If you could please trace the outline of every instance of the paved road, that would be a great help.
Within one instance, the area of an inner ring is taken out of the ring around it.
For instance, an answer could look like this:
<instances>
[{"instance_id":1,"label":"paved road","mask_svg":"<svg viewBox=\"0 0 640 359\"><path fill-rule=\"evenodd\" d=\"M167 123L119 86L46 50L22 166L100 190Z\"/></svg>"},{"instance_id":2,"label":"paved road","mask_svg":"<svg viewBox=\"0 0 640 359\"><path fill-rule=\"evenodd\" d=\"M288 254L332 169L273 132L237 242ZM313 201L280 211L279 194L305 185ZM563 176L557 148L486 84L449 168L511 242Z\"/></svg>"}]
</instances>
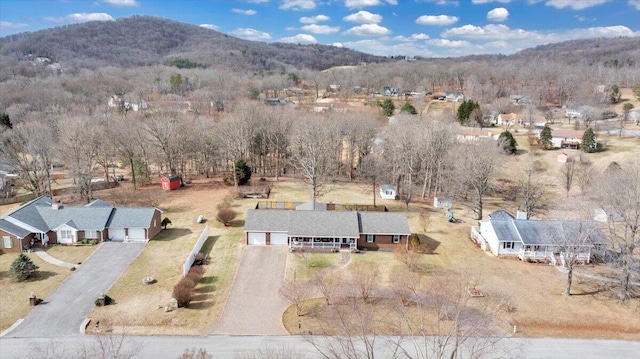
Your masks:
<instances>
[{"instance_id":1,"label":"paved road","mask_svg":"<svg viewBox=\"0 0 640 359\"><path fill-rule=\"evenodd\" d=\"M288 304L278 293L279 289L283 284L288 248L284 246L247 246L244 250L243 256L237 272L219 325L213 330L212 334L247 335L283 335L288 334L282 323L282 315Z\"/></svg>"},{"instance_id":2,"label":"paved road","mask_svg":"<svg viewBox=\"0 0 640 359\"><path fill-rule=\"evenodd\" d=\"M216 359L254 357L248 355L263 352L255 357L275 357L275 355L269 356L263 353L283 350L285 354L277 357L283 357L310 359L321 358L319 354L307 340L297 336L214 336L202 337L151 336L147 337L127 337L124 344L125 350L135 347L140 349L135 359L155 358L177 358L188 348L203 348ZM565 359L569 358L596 359L614 358L619 359L636 359L640 350L640 341L606 340L556 339L547 338L531 339L511 338L500 341L499 346L506 348L517 348L502 357L507 358ZM53 339L39 338L0 338L0 359L43 358L61 358L76 357L80 348L94 348L98 340L90 336L78 336ZM380 337L376 339L376 358L390 358L391 354L381 346L388 341L396 338Z\"/></svg>"},{"instance_id":3,"label":"paved road","mask_svg":"<svg viewBox=\"0 0 640 359\"><path fill-rule=\"evenodd\" d=\"M85 318L93 309L95 300L101 293L107 293L108 290L134 259L138 257L144 247L144 243L127 243L105 242L66 280L41 304L34 308L21 324L4 336L11 337L54 337L78 335L81 325Z\"/></svg>"}]
</instances>

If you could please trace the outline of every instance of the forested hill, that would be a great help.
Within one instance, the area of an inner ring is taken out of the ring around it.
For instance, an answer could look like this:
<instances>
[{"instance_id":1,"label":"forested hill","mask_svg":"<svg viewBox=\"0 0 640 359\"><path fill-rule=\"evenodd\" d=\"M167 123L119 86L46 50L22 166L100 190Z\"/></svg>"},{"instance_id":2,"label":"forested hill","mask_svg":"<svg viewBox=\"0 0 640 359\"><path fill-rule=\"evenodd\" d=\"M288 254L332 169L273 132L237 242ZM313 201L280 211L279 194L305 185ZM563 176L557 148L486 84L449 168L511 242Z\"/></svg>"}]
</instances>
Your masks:
<instances>
[{"instance_id":1,"label":"forested hill","mask_svg":"<svg viewBox=\"0 0 640 359\"><path fill-rule=\"evenodd\" d=\"M0 55L21 59L30 54L49 57L53 61L80 68L95 68L103 66L140 66L158 64L169 64L173 60L186 67L201 67L221 66L238 70L283 70L292 67L319 70L341 65L356 65L363 62L383 62L392 60L387 58L363 53L344 48L324 45L305 45L274 43L270 44L240 39L212 30L171 20L147 16L136 16L112 21L83 23L8 36L0 38Z\"/></svg>"},{"instance_id":2,"label":"forested hill","mask_svg":"<svg viewBox=\"0 0 640 359\"><path fill-rule=\"evenodd\" d=\"M518 58L523 58L531 60L550 60L568 63L584 63L590 65L598 63L604 64L610 67L634 67L640 65L640 37L622 37L618 38L606 38L574 40L538 46L533 48L523 50L512 56Z\"/></svg>"}]
</instances>

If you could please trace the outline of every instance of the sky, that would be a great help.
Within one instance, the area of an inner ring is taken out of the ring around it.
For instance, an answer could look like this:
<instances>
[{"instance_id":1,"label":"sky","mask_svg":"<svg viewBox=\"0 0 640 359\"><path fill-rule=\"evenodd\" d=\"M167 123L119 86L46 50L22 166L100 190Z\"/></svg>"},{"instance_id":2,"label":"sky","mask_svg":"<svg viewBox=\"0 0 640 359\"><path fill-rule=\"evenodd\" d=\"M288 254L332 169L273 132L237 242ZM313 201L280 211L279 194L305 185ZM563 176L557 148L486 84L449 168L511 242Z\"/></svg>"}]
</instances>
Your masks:
<instances>
[{"instance_id":1,"label":"sky","mask_svg":"<svg viewBox=\"0 0 640 359\"><path fill-rule=\"evenodd\" d=\"M640 36L640 0L236 0L8 0L0 0L0 36L88 21L109 21L134 15L148 15L170 19L203 27L247 40L309 44L317 43L345 47L375 55L392 56L400 55L430 57L461 56L475 54L511 54L523 49L549 43L575 39L601 37Z\"/></svg>"}]
</instances>

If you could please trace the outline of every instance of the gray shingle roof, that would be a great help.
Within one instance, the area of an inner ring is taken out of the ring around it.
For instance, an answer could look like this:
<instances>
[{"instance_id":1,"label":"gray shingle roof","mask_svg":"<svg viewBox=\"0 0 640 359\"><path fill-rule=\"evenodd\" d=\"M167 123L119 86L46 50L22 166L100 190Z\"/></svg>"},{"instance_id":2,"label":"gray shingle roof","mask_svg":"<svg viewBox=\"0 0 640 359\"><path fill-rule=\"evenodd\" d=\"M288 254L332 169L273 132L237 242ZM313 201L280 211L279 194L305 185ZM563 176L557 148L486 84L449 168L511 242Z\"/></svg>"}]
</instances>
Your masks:
<instances>
[{"instance_id":1,"label":"gray shingle roof","mask_svg":"<svg viewBox=\"0 0 640 359\"><path fill-rule=\"evenodd\" d=\"M30 234L30 232L5 220L4 219L0 219L0 230L4 230L3 231L14 235L18 237L23 238Z\"/></svg>"},{"instance_id":2,"label":"gray shingle roof","mask_svg":"<svg viewBox=\"0 0 640 359\"><path fill-rule=\"evenodd\" d=\"M289 236L300 237L334 237L357 238L361 233L372 234L411 234L406 214L401 212L373 212L306 210L301 211L285 210L265 210L251 209L247 211L244 229L245 232L287 232Z\"/></svg>"},{"instance_id":3,"label":"gray shingle roof","mask_svg":"<svg viewBox=\"0 0 640 359\"><path fill-rule=\"evenodd\" d=\"M326 203L318 202L310 201L312 202L307 202L296 206L296 210L308 210L306 211L315 210L325 210L327 209L327 205Z\"/></svg>"},{"instance_id":4,"label":"gray shingle roof","mask_svg":"<svg viewBox=\"0 0 640 359\"><path fill-rule=\"evenodd\" d=\"M358 212L360 223L360 231L364 234L403 234L408 235L412 232L410 230L406 213L402 212Z\"/></svg>"},{"instance_id":5,"label":"gray shingle roof","mask_svg":"<svg viewBox=\"0 0 640 359\"><path fill-rule=\"evenodd\" d=\"M495 211L488 215L489 219L504 220L515 219L515 217L508 212L502 209L500 209Z\"/></svg>"},{"instance_id":6,"label":"gray shingle roof","mask_svg":"<svg viewBox=\"0 0 640 359\"><path fill-rule=\"evenodd\" d=\"M114 206L109 203L100 199L97 199L93 201L85 206L86 207L109 207L114 208L112 207Z\"/></svg>"},{"instance_id":7,"label":"gray shingle roof","mask_svg":"<svg viewBox=\"0 0 640 359\"><path fill-rule=\"evenodd\" d=\"M300 237L347 237L356 238L360 235L358 223L357 212L349 211L295 211L290 214L289 221L289 235Z\"/></svg>"},{"instance_id":8,"label":"gray shingle roof","mask_svg":"<svg viewBox=\"0 0 640 359\"><path fill-rule=\"evenodd\" d=\"M19 221L29 225L43 232L50 230L47 224L41 216L37 209L38 206L51 206L52 202L52 199L47 197L41 196L5 215L5 217L11 217Z\"/></svg>"},{"instance_id":9,"label":"gray shingle roof","mask_svg":"<svg viewBox=\"0 0 640 359\"><path fill-rule=\"evenodd\" d=\"M125 207L121 208L113 208L112 214L107 223L106 227L111 228L149 228L155 212L156 208L151 207L135 208L128 208Z\"/></svg>"},{"instance_id":10,"label":"gray shingle roof","mask_svg":"<svg viewBox=\"0 0 640 359\"><path fill-rule=\"evenodd\" d=\"M247 211L245 221L244 230L248 232L287 232L289 227L289 214L293 211L287 210L265 210L251 209Z\"/></svg>"},{"instance_id":11,"label":"gray shingle roof","mask_svg":"<svg viewBox=\"0 0 640 359\"><path fill-rule=\"evenodd\" d=\"M565 238L572 239L586 238L584 243L601 244L606 244L606 239L600 228L595 222L589 221L573 221L543 220L491 219L490 221L499 241L515 241L523 243L523 245L549 245L560 244Z\"/></svg>"},{"instance_id":12,"label":"gray shingle roof","mask_svg":"<svg viewBox=\"0 0 640 359\"><path fill-rule=\"evenodd\" d=\"M72 221L77 229L82 230L100 230L104 229L113 209L112 207L85 207L67 206L61 205L58 210L52 210L50 206L36 206L37 211L46 224L49 229L54 229L67 222Z\"/></svg>"}]
</instances>

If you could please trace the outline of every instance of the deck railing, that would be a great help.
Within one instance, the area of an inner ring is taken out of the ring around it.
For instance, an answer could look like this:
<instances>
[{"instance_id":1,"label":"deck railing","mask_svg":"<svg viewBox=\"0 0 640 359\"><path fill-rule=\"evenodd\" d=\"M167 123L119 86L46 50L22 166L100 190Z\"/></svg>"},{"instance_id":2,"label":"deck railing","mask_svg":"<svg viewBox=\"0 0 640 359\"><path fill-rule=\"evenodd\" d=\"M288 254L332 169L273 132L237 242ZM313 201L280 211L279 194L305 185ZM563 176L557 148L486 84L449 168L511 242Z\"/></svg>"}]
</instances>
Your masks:
<instances>
[{"instance_id":1,"label":"deck railing","mask_svg":"<svg viewBox=\"0 0 640 359\"><path fill-rule=\"evenodd\" d=\"M344 245L347 245L343 243L337 242L316 242L312 241L306 242L294 241L291 243L291 247L296 248L319 248L323 249L328 248L340 248ZM357 244L351 243L347 246L351 249L355 249Z\"/></svg>"}]
</instances>

